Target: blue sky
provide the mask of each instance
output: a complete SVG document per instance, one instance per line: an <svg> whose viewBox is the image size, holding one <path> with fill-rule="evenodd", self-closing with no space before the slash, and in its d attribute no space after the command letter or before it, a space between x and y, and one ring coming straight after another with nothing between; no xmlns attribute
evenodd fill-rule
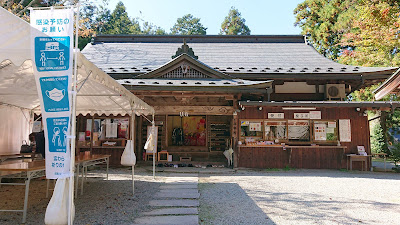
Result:
<svg viewBox="0 0 400 225"><path fill-rule="evenodd" d="M279 34L300 34L300 28L294 26L295 16L294 18L293 11L296 6L305 0L213 0L122 0L127 9L128 15L132 18L139 17L160 27L169 32L171 27L175 24L177 18L189 13L196 17L200 18L200 22L207 28L207 34L218 34L219 32L221 23L228 14L230 8L233 6L238 9L244 19L246 19L246 24L251 30L251 35L264 34L268 35ZM114 10L116 5L119 0L110 0L109 9Z"/></svg>

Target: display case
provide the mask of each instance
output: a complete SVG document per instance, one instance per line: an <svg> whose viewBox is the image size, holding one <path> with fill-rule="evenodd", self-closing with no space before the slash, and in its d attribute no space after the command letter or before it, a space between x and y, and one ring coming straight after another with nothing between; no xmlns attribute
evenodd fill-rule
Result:
<svg viewBox="0 0 400 225"><path fill-rule="evenodd" d="M286 141L288 136L287 130L288 132L287 125L287 121L273 120L266 120L268 121L264 121L264 136L266 141L273 141L277 143L279 142Z"/></svg>
<svg viewBox="0 0 400 225"><path fill-rule="evenodd" d="M240 125L241 123L240 130L240 140L241 144L250 145L255 145L264 140L263 121L261 120L241 120Z"/></svg>
<svg viewBox="0 0 400 225"><path fill-rule="evenodd" d="M254 119L248 120L242 119L240 122L241 125L240 130L240 135L239 144L245 146L281 145L283 143L291 145L306 145L324 144L328 145L337 144L338 140L338 121L334 120L312 120L308 119L288 120L283 119L259 120Z"/></svg>
<svg viewBox="0 0 400 225"><path fill-rule="evenodd" d="M310 121L308 120L288 120L287 126L288 128L288 140L291 141L306 142L310 142L310 138L311 134L310 129Z"/></svg>

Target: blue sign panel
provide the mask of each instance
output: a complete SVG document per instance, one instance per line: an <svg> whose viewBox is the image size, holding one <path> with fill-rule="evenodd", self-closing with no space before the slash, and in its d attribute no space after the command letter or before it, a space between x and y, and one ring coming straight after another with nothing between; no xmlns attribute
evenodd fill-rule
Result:
<svg viewBox="0 0 400 225"><path fill-rule="evenodd" d="M57 76L55 77L42 77L39 79L41 88L44 108L46 112L58 112L69 111L69 107L68 86L68 76Z"/></svg>
<svg viewBox="0 0 400 225"><path fill-rule="evenodd" d="M64 152L65 154L67 147L67 140L69 121L69 117L59 117L57 118L47 118L46 120L47 124L47 128L49 148L49 152Z"/></svg>
<svg viewBox="0 0 400 225"><path fill-rule="evenodd" d="M51 71L59 71L68 70L70 65L69 66L70 58L70 36L64 37L35 37L35 61L38 72Z"/></svg>

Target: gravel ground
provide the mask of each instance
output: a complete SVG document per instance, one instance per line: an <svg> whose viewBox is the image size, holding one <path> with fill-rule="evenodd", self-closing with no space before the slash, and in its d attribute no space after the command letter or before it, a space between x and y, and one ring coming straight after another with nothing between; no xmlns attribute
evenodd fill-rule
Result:
<svg viewBox="0 0 400 225"><path fill-rule="evenodd" d="M400 224L400 174L391 173L353 172L330 170L316 170L264 171L240 169L235 174L228 170L224 174L221 170L217 174L199 173L199 187L200 195L199 219L201 224L350 224ZM95 225L100 224L131 224L142 212L151 210L148 204L165 180L166 176L174 175L166 172L157 174L157 180L153 181L151 173L139 168L135 169L135 197L131 198L131 172L128 168L110 169L109 181L105 180L104 169L89 171L89 178L85 188L84 196L79 195L75 202L76 210L75 224ZM27 224L44 224L44 215L49 199L45 198L46 180L35 179L31 183ZM24 191L22 186L1 186L0 191L0 209L22 208L22 203ZM0 212L0 224L20 224L22 217L22 213L10 213Z"/></svg>
<svg viewBox="0 0 400 225"><path fill-rule="evenodd" d="M153 181L151 173L139 169L135 169L135 198L132 197L131 169L123 168L109 170L109 180L105 180L105 173L104 169L89 171L88 180L85 184L83 196L79 195L75 200L75 205L76 211L74 224L80 225L117 224L132 224L134 220L141 212L149 210L148 202L156 192L160 184L157 180ZM46 208L50 198L45 198L46 186L46 180L35 179L31 181L28 206L27 224L44 224L44 217ZM0 189L0 209L22 209L23 206L24 186L2 186ZM8 212L0 212L0 224L20 224L22 220L22 213Z"/></svg>
<svg viewBox="0 0 400 225"><path fill-rule="evenodd" d="M200 218L201 224L320 224L400 224L400 174L389 173L353 172L326 170L263 171L240 170L234 175L210 175L202 174L200 178Z"/></svg>

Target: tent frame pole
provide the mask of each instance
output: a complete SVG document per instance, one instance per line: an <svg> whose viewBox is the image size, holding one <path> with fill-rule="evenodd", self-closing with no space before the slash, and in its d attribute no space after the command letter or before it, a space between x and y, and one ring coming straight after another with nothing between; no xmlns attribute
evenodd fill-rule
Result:
<svg viewBox="0 0 400 225"><path fill-rule="evenodd" d="M74 198L74 178L75 152L76 138L75 140L76 134L76 109L77 95L76 90L77 90L76 86L77 80L78 44L78 37L79 23L78 23L80 15L79 12L80 5L79 0L75 8L76 9L75 32L75 40L74 53L75 51L74 60L74 70L73 74L74 74L72 82L72 102L71 111L72 113L70 135L71 139L70 156L70 166L69 187L68 185L69 191L68 217L68 225L73 225L73 219L74 215L72 215L73 202Z"/></svg>
<svg viewBox="0 0 400 225"><path fill-rule="evenodd" d="M132 111L131 118L131 125L130 123L131 131L131 142L133 150L135 149L135 141L134 143L135 137L135 132L134 134L135 126L134 128L135 122L135 115ZM133 164L132 169L132 196L134 196L135 189L134 184L134 167L135 167Z"/></svg>
<svg viewBox="0 0 400 225"><path fill-rule="evenodd" d="M154 149L153 150L153 180L155 180L155 157L157 150L157 148L156 148ZM152 117L152 132L154 135L155 129L155 116L153 112ZM156 138L155 140L157 143L157 139L159 138L155 137Z"/></svg>

